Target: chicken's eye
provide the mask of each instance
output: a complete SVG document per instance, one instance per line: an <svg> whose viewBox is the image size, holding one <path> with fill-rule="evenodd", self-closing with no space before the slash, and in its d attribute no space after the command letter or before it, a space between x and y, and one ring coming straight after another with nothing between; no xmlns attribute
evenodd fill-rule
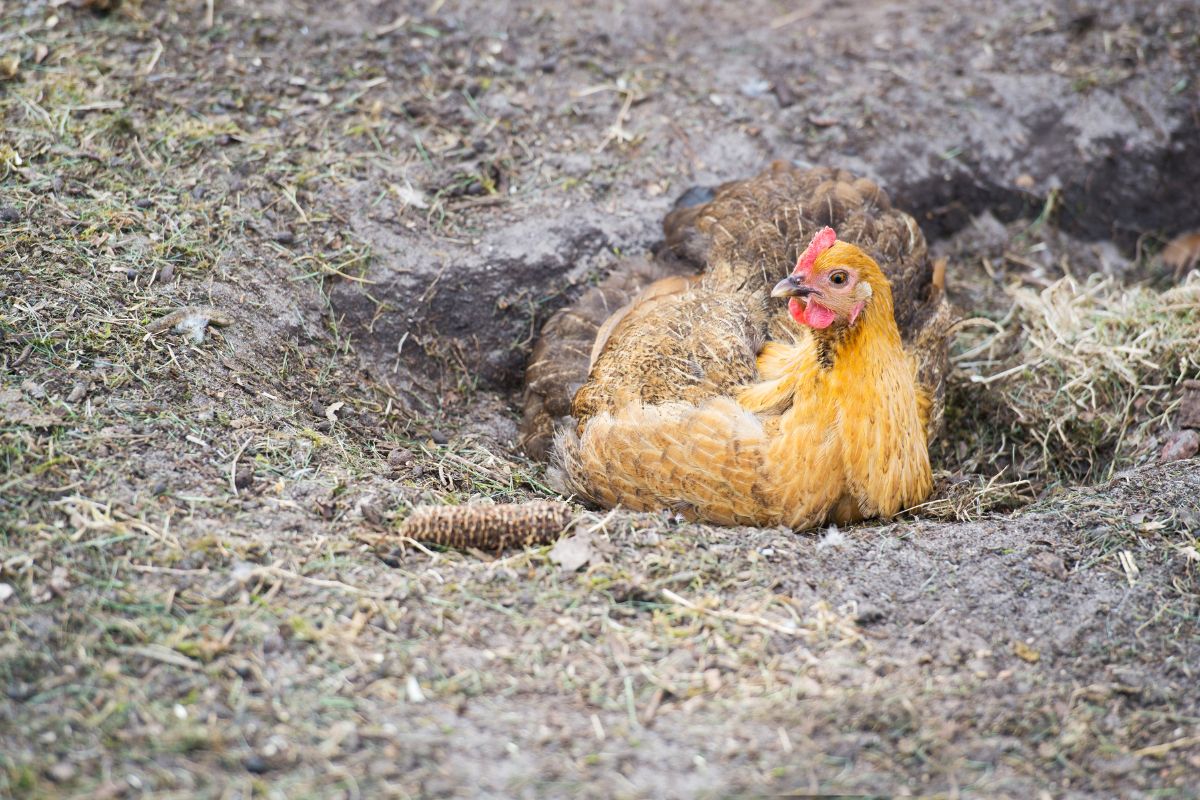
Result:
<svg viewBox="0 0 1200 800"><path fill-rule="evenodd" d="M836 285L842 285L847 282L848 276L846 272L840 270L833 272L830 276L830 282Z"/></svg>

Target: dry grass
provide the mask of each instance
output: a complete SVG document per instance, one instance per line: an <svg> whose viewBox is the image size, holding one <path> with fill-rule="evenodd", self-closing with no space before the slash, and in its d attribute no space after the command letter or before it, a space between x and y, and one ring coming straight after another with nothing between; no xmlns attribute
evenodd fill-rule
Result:
<svg viewBox="0 0 1200 800"><path fill-rule="evenodd" d="M1154 460L1160 443L1156 436L1167 429L1180 402L1182 382L1200 375L1200 273L1192 273L1177 287L1162 293L1143 286L1124 287L1110 278L1095 277L1083 283L1068 276L1039 291L1024 287L1010 289L1011 309L996 327L971 329L962 335L948 415L950 446L956 446L966 468L994 474L1004 468L1017 479L1029 478L1040 485L1101 481L1120 470Z"/></svg>
<svg viewBox="0 0 1200 800"><path fill-rule="evenodd" d="M922 517L961 521L973 521L990 514L1016 509L1029 503L1033 495L1031 483L1027 480L1003 481L998 474L986 479L980 475L958 476L943 470L935 474L935 483L932 499L909 509L909 513Z"/></svg>

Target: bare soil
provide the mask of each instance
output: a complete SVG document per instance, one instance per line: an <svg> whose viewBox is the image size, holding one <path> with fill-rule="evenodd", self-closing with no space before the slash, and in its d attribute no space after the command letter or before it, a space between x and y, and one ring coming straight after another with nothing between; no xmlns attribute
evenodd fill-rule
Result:
<svg viewBox="0 0 1200 800"><path fill-rule="evenodd" d="M1138 464L1108 464L1081 487L977 447L996 440L977 388L963 381L937 453L945 502L889 523L810 533L685 525L664 515L580 511L573 530L587 563L567 571L550 547L503 554L436 552L397 540L396 524L418 503L512 501L547 496L542 469L514 449L522 366L541 322L623 255L654 248L662 214L687 187L750 175L775 157L848 167L880 180L926 229L964 315L1004 321L1009 285L1042 286L1069 272L1165 286L1176 280L1155 255L1171 236L1200 227L1200 14L1193 3L696 3L441 2L219 3L105 3L0 1L0 744L0 796L722 797L787 793L952 797L1200 797L1200 584L1200 461L1158 464L1148 455L1178 427L1167 413ZM1021 484L1005 494L954 495L963 481ZM192 331L152 325L183 307ZM1175 399L1185 375L1159 391Z"/></svg>

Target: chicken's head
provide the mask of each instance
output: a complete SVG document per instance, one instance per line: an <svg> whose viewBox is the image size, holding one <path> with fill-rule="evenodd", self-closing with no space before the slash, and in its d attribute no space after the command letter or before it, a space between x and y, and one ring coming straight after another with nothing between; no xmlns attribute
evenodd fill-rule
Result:
<svg viewBox="0 0 1200 800"><path fill-rule="evenodd" d="M855 245L837 241L833 228L826 227L816 234L798 261L793 273L778 283L771 292L771 297L789 297L788 310L797 322L815 329L824 329L835 325L854 326L880 288L887 290L887 282L875 261Z"/></svg>

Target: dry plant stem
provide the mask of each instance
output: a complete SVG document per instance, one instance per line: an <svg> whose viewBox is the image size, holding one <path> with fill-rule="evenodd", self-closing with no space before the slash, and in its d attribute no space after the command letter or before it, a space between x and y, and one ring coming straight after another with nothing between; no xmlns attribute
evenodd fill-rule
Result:
<svg viewBox="0 0 1200 800"><path fill-rule="evenodd" d="M572 512L566 503L551 501L532 501L527 503L486 506L442 506L417 508L404 522L400 531L401 536L424 542L460 549L474 548L496 551L512 546L525 547L550 544L559 536L572 519Z"/></svg>
<svg viewBox="0 0 1200 800"><path fill-rule="evenodd" d="M696 613L734 622L739 624L763 627L782 634L804 638L812 635L812 632L792 625L784 625L766 618L749 614L718 609L707 608L687 600L669 589L663 588L660 592L664 598L684 608Z"/></svg>

